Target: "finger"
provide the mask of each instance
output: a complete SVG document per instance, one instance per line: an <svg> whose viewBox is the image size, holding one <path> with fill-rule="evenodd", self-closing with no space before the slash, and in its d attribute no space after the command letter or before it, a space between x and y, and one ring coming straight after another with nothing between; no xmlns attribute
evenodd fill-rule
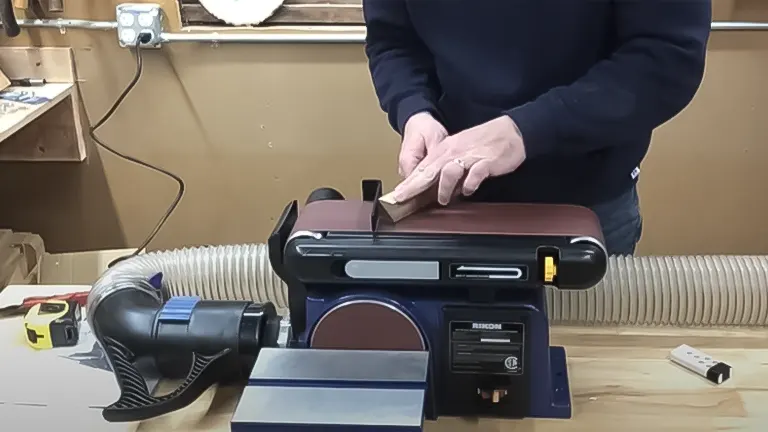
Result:
<svg viewBox="0 0 768 432"><path fill-rule="evenodd" d="M402 177L408 177L425 157L426 155L426 148L423 136L418 135L417 137L404 139L399 157L399 172Z"/></svg>
<svg viewBox="0 0 768 432"><path fill-rule="evenodd" d="M423 169L420 167L415 170L392 191L392 198L397 202L404 202L416 196L425 191L435 183L438 181L440 172L433 169Z"/></svg>
<svg viewBox="0 0 768 432"><path fill-rule="evenodd" d="M396 194L400 191L411 188L411 183L419 183L428 182L431 184L438 180L442 166L446 163L441 160L442 153L434 152L436 153L427 153L420 161L412 172L408 175L406 179L397 186L393 192Z"/></svg>
<svg viewBox="0 0 768 432"><path fill-rule="evenodd" d="M489 160L483 159L473 164L469 169L463 184L462 191L463 195L468 196L473 194L480 186L484 180L490 176L490 168L491 164Z"/></svg>
<svg viewBox="0 0 768 432"><path fill-rule="evenodd" d="M415 197L429 189L438 180L437 176L430 177L422 175L414 174L401 184L393 191L392 196L396 203L400 203L405 202Z"/></svg>
<svg viewBox="0 0 768 432"><path fill-rule="evenodd" d="M426 152L426 154L418 164L417 169L422 171L433 170L435 175L437 176L442 168L446 163L454 158L452 155L452 151L450 147L445 145L441 145L439 146L434 146Z"/></svg>
<svg viewBox="0 0 768 432"><path fill-rule="evenodd" d="M439 180L443 166L454 159L449 146L441 147L427 153L410 176L397 186L393 192L393 198L398 202L402 202L411 198L426 190Z"/></svg>
<svg viewBox="0 0 768 432"><path fill-rule="evenodd" d="M428 153L433 151L437 148L439 148L439 144L443 143L443 141L447 138L447 134L436 133L427 139L425 139L425 146Z"/></svg>
<svg viewBox="0 0 768 432"><path fill-rule="evenodd" d="M447 205L454 195L454 192L465 173L465 168L457 162L450 162L444 166L441 172L438 189L438 202L442 205Z"/></svg>

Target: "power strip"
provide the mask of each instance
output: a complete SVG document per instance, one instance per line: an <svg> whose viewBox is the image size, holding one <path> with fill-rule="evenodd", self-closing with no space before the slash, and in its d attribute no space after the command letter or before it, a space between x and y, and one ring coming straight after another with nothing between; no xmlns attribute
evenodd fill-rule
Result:
<svg viewBox="0 0 768 432"><path fill-rule="evenodd" d="M723 362L718 361L709 355L687 345L681 345L670 352L669 358L672 362L681 366L688 370L693 372L702 377L715 384L721 384L726 381L731 377L731 366Z"/></svg>

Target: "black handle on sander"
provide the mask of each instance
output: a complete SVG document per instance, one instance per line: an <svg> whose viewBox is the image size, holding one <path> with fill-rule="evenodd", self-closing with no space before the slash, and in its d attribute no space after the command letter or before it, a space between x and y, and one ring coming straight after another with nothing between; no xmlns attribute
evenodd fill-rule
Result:
<svg viewBox="0 0 768 432"><path fill-rule="evenodd" d="M210 387L217 382L222 374L226 372L227 362L222 360L231 352L228 348L213 355L204 355L197 353L192 353L192 367L183 383L171 393L157 397L153 396L149 391L145 381L131 360L133 356L130 350L112 338L105 338L101 343L112 363L114 372L121 391L119 399L114 403L106 407L103 411L103 417L110 422L124 422L141 421L175 411L185 407L192 403Z"/></svg>
<svg viewBox="0 0 768 432"><path fill-rule="evenodd" d="M111 365L120 389L120 398L103 410L103 417L110 422L140 421L175 411L190 404L215 383L241 377L249 372L261 348L277 346L281 318L271 303L260 304L244 301L203 301L195 297L174 297L163 304L152 294L144 290L127 288L113 292L96 305L91 318L91 325ZM184 378L182 384L171 393L161 396L153 396L149 391L144 377L136 365L149 363L154 365L163 378Z"/></svg>
<svg viewBox="0 0 768 432"><path fill-rule="evenodd" d="M12 0L0 0L0 19L2 19L2 24L4 28L6 35L11 38L17 37L20 34L21 30L15 15Z"/></svg>

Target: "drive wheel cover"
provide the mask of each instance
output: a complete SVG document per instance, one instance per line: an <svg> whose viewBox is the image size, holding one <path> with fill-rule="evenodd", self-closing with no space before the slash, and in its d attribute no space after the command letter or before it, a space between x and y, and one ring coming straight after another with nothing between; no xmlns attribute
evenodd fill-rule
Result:
<svg viewBox="0 0 768 432"><path fill-rule="evenodd" d="M239 26L258 25L262 23L272 16L282 5L284 0L199 0L200 4L212 15L228 24Z"/></svg>

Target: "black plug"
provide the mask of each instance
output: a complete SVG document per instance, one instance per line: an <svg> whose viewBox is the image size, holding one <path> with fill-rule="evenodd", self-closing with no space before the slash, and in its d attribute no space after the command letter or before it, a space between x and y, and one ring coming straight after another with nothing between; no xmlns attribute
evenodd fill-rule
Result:
<svg viewBox="0 0 768 432"><path fill-rule="evenodd" d="M152 39L152 34L149 32L143 32L139 35L138 39L141 45L148 44Z"/></svg>

